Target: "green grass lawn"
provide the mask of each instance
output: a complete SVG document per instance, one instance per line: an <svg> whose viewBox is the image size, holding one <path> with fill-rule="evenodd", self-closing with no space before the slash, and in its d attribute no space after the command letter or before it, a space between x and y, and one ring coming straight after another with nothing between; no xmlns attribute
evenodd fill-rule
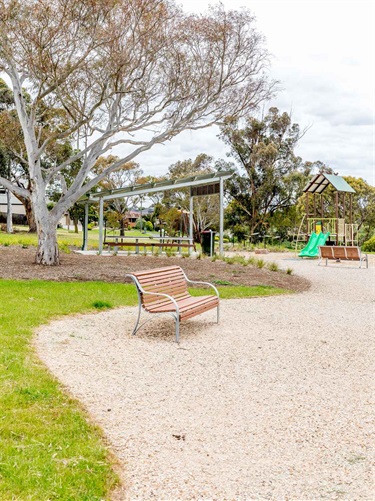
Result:
<svg viewBox="0 0 375 501"><path fill-rule="evenodd" d="M8 234L4 232L0 232L0 245L8 246L12 245L31 246L37 246L37 235L32 233L28 233L27 227L16 227L16 232L12 234ZM57 234L59 246L63 251L72 246L80 248L82 245L82 233L74 233L73 231L69 231L65 229L58 229ZM98 232L94 230L89 232L88 231L89 246L93 248L98 248Z"/></svg>
<svg viewBox="0 0 375 501"><path fill-rule="evenodd" d="M8 246L12 245L31 246L37 246L37 234L28 233L28 227L24 226L15 226L16 232L12 234L8 234L4 232L0 231L0 245ZM72 230L58 228L57 235L59 247L63 252L68 252L70 247L82 248L83 239L82 232L76 233ZM98 228L88 231L88 249L98 249L99 232ZM156 233L154 232L148 232L145 234L138 230L125 231L125 241L127 237L147 237ZM119 235L119 231L114 232L108 232L108 235Z"/></svg>
<svg viewBox="0 0 375 501"><path fill-rule="evenodd" d="M93 311L104 306L136 305L137 299L134 285L93 282L83 282L64 283L30 280L26 281L0 280L0 500L33 500L37 501L52 500L67 500L91 501L108 499L109 493L117 481L110 455L104 445L101 431L89 422L79 403L69 397L37 358L31 343L33 329L61 315ZM282 293L286 291L267 287L244 287L231 285L220 289L222 297L244 297ZM203 294L202 289L193 294Z"/></svg>
<svg viewBox="0 0 375 501"><path fill-rule="evenodd" d="M264 286L260 285L256 286L247 286L230 285L226 286L218 286L219 293L221 299L229 299L244 298L266 296L285 294L289 294L293 292L288 290L269 286ZM211 293L208 289L190 289L190 293L194 296L207 295L205 294Z"/></svg>
<svg viewBox="0 0 375 501"><path fill-rule="evenodd" d="M79 405L60 390L58 384L38 360L30 344L33 329L57 316L91 310L93 302L102 301L114 306L134 304L137 300L134 288L130 285L99 283L60 283L37 281L9 281L1 280L0 285L1 302L0 307L0 490L0 500L45 500L49 499L68 500L101 500L116 481L99 430L88 423Z"/></svg>

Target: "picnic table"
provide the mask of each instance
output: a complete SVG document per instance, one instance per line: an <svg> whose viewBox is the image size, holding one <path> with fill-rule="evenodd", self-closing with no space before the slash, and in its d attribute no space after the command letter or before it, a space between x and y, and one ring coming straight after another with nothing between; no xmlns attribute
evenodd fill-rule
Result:
<svg viewBox="0 0 375 501"><path fill-rule="evenodd" d="M180 254L183 248L192 249L197 250L193 239L188 237L154 236L129 236L107 235L104 245L107 245L109 250L113 248L114 252L118 252L119 247L135 247L135 254L139 254L141 247L146 252L148 248L155 249L155 248L163 250L169 248L176 248Z"/></svg>

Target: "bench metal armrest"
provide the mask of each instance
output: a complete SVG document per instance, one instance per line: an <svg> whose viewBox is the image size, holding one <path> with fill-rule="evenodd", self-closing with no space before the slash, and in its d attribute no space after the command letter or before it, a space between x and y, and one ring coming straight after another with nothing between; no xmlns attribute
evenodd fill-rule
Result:
<svg viewBox="0 0 375 501"><path fill-rule="evenodd" d="M149 295L159 296L164 297L170 300L174 305L176 309L176 313L179 318L179 309L178 305L176 301L173 297L169 295L164 293L148 292L144 290L137 279L132 274L128 274L124 277L128 277L131 278L134 282L140 294Z"/></svg>
<svg viewBox="0 0 375 501"><path fill-rule="evenodd" d="M140 292L145 295L150 295L161 296L166 298L170 300L174 305L176 309L177 316L179 317L179 309L178 304L175 299L171 296L167 294L161 293L147 292L143 290Z"/></svg>
<svg viewBox="0 0 375 501"><path fill-rule="evenodd" d="M188 283L195 284L206 285L214 289L215 293L216 294L218 298L220 298L218 290L214 285L208 282L198 281L193 281L189 279L186 276L186 280Z"/></svg>

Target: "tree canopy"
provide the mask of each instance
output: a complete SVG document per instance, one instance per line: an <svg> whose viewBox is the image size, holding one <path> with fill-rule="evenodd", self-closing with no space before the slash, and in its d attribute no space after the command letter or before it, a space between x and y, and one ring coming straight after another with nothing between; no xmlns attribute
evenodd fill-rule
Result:
<svg viewBox="0 0 375 501"><path fill-rule="evenodd" d="M57 264L59 260L56 239L56 225L61 216L83 195L110 173L155 145L170 140L185 129L197 129L222 122L226 116L237 117L254 109L271 94L273 85L265 76L268 55L262 35L257 32L253 16L246 10L226 12L221 4L213 8L205 15L186 15L173 1L155 0L0 0L0 71L4 72L11 85L22 139L13 153L28 166L30 185L23 188L0 176L0 182L16 194L30 200L35 214L39 243L36 261L43 264ZM46 190L67 167L79 159L81 167L52 210L48 211L45 200ZM70 156L46 168L43 163L50 146L67 140L80 146ZM121 144L123 155L100 173L92 173L99 156L108 154ZM30 98L26 99L25 88Z"/></svg>
<svg viewBox="0 0 375 501"><path fill-rule="evenodd" d="M277 211L288 207L295 201L300 187L306 182L306 176L310 173L309 169L293 151L301 135L299 124L293 124L290 117L287 113L280 113L278 109L274 107L262 118L247 117L243 127L237 120L228 120L222 128L221 138L230 146L230 156L234 158L238 166L237 172L227 183L228 189L233 201L230 212L239 225L239 220L246 220L250 234L264 230L268 223L268 219Z"/></svg>

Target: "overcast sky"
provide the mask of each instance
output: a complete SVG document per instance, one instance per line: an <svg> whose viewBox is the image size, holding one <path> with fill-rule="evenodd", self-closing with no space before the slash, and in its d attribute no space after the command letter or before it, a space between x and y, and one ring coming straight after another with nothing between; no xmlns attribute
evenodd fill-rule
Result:
<svg viewBox="0 0 375 501"><path fill-rule="evenodd" d="M282 111L292 112L292 119L303 128L310 127L306 135L302 138L296 151L306 161L320 160L330 166L341 175L350 175L362 177L375 186L375 32L374 28L375 2L370 0L221 0L227 8L248 7L256 17L258 29L266 36L268 50L273 54L270 72L272 79L280 80L282 89L268 106L276 106ZM192 158L203 151L217 158L226 158L227 147L217 138L218 129L212 128L194 132L185 132L164 145L159 145L138 157L138 161L146 174L160 175L166 172L169 165L177 161ZM186 12L204 12L209 4L216 3L208 0L178 0Z"/></svg>

